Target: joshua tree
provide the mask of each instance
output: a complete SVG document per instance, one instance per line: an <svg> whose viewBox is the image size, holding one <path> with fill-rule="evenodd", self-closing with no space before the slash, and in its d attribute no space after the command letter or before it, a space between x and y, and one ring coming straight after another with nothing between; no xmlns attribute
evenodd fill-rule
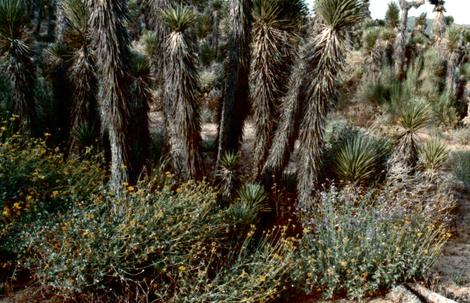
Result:
<svg viewBox="0 0 470 303"><path fill-rule="evenodd" d="M63 0L58 7L58 9L63 17L63 29L62 38L73 51L71 63L69 70L69 78L73 86L73 101L71 113L71 128L73 136L71 138L70 149L74 149L79 140L83 144L91 144L96 138L96 130L100 130L100 123L98 111L97 93L98 89L94 58L91 53L92 52L90 43L89 34L90 34L88 21L90 16L88 8L84 0Z"/></svg>
<svg viewBox="0 0 470 303"><path fill-rule="evenodd" d="M315 5L318 18L317 25L317 34L310 36L308 44L305 46L302 61L293 74L289 91L284 101L284 112L281 119L281 123L276 133L275 144L272 146L268 160L264 168L264 175L278 174L282 171L288 159L297 132L298 118L300 118L299 150L298 185L299 203L304 206L308 204L317 185L321 161L321 152L323 148L324 127L331 102L335 95L336 76L342 69L347 46L346 44L348 31L351 26L361 21L364 16L364 2L360 0L318 0Z"/></svg>
<svg viewBox="0 0 470 303"><path fill-rule="evenodd" d="M414 8L418 8L425 3L425 0L416 0L412 1L406 0L400 0L399 3L401 12L400 15L400 21L399 32L396 39L395 46L395 70L396 74L399 79L403 79L405 75L406 56L405 55L406 51L407 37L408 15L410 9L414 7Z"/></svg>
<svg viewBox="0 0 470 303"><path fill-rule="evenodd" d="M130 153L129 157L130 167L130 174L131 180L138 180L142 175L149 174L150 166L148 165L149 153L150 130L149 123L149 104L152 99L151 88L152 81L150 64L145 56L135 52L132 59L131 69L134 79L131 92L132 94L132 101L130 104L130 115L131 117L129 127L129 145Z"/></svg>
<svg viewBox="0 0 470 303"><path fill-rule="evenodd" d="M226 75L222 108L221 119L219 127L218 163L225 153L237 153L243 136L243 128L245 119L249 110L249 104L248 100L249 90L250 50L252 19L252 0L234 0L230 2L230 8L228 42L228 51L226 63Z"/></svg>
<svg viewBox="0 0 470 303"><path fill-rule="evenodd" d="M434 19L433 28L433 32L435 40L435 44L439 49L441 46L442 40L446 31L446 22L444 14L446 11L444 6L446 1L442 0L431 0L429 1L433 6L434 4L434 11L436 14Z"/></svg>
<svg viewBox="0 0 470 303"><path fill-rule="evenodd" d="M388 4L388 8L386 12L385 19L387 26L394 29L398 27L399 23L399 18L400 10L398 6L395 2L391 2Z"/></svg>
<svg viewBox="0 0 470 303"><path fill-rule="evenodd" d="M305 18L307 10L303 1L255 0L253 12L254 20L252 51L252 61L250 74L252 110L255 121L255 135L256 139L254 151L254 174L256 178L260 174L266 160L279 117L280 101L288 89L289 68L293 63L295 55L295 36L299 31L300 26Z"/></svg>
<svg viewBox="0 0 470 303"><path fill-rule="evenodd" d="M167 114L173 123L169 130L171 156L173 160L173 165L182 178L188 179L201 177L202 173L202 161L200 155L200 141L201 143L199 108L197 100L197 95L199 88L196 65L196 58L194 41L190 36L188 27L194 22L194 16L190 8L178 6L178 7L164 11L163 16L171 31L165 43L164 82L164 103L170 105L171 103L171 112Z"/></svg>
<svg viewBox="0 0 470 303"><path fill-rule="evenodd" d="M13 96L13 113L18 115L18 128L25 133L33 133L36 116L36 112L33 92L35 68L31 58L32 53L28 42L25 28L29 21L27 10L22 0L0 0L0 55L6 55L6 72L9 77Z"/></svg>
<svg viewBox="0 0 470 303"><path fill-rule="evenodd" d="M169 34L169 30L162 18L162 12L170 8L172 4L178 3L181 1L161 0L146 0L145 5L152 13L151 16L150 25L154 30L156 43L153 48L154 54L152 54L152 64L156 74L155 78L157 85L160 89L159 97L161 101L165 100L164 94L165 92L162 87L164 78L163 71L165 42ZM163 111L165 123L164 124L164 132L169 140L167 132L169 131L171 121L169 115L171 111L171 103L167 104L163 102Z"/></svg>
<svg viewBox="0 0 470 303"><path fill-rule="evenodd" d="M110 187L116 193L120 193L123 188L123 184L127 183L129 179L128 166L129 168L127 144L128 140L129 108L128 101L130 96L129 92L131 81L128 71L128 63L131 57L129 46L130 42L125 24L128 12L127 5L127 0L88 0L91 14L89 27L96 56L96 63L100 80L99 95L99 102L102 121L102 128L108 133L111 152L111 174Z"/></svg>
<svg viewBox="0 0 470 303"><path fill-rule="evenodd" d="M212 33L210 39L212 47L213 50L216 58L218 57L219 53L220 28L220 26L221 12L223 7L223 3L222 0L213 0L210 2L210 6L212 13Z"/></svg>

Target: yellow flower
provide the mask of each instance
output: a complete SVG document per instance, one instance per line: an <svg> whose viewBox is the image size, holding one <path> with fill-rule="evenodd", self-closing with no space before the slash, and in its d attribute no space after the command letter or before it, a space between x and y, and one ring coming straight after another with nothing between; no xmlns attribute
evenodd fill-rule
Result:
<svg viewBox="0 0 470 303"><path fill-rule="evenodd" d="M127 188L128 192L134 192L135 190L136 189L132 186L128 186Z"/></svg>
<svg viewBox="0 0 470 303"><path fill-rule="evenodd" d="M346 267L348 263L347 261L343 260L339 262L342 267Z"/></svg>
<svg viewBox="0 0 470 303"><path fill-rule="evenodd" d="M13 204L13 208L16 210L20 210L21 208L21 206L19 202L17 202Z"/></svg>
<svg viewBox="0 0 470 303"><path fill-rule="evenodd" d="M6 218L10 217L11 213L9 208L5 206L3 211L2 214L2 215Z"/></svg>
<svg viewBox="0 0 470 303"><path fill-rule="evenodd" d="M261 275L258 279L259 282L265 282L267 277L265 276L267 275Z"/></svg>
<svg viewBox="0 0 470 303"><path fill-rule="evenodd" d="M184 272L186 269L186 267L182 265L178 267L178 269L180 272Z"/></svg>

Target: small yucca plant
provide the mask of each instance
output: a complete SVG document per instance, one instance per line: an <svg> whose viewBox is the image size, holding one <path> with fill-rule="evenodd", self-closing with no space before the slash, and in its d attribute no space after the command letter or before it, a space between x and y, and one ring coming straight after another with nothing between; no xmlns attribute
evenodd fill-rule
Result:
<svg viewBox="0 0 470 303"><path fill-rule="evenodd" d="M239 158L237 154L230 152L226 152L222 157L220 161L220 166L217 172L217 177L220 181L220 187L223 200L230 200L234 194L235 190L239 184L238 174L239 162Z"/></svg>
<svg viewBox="0 0 470 303"><path fill-rule="evenodd" d="M340 180L353 183L369 181L380 176L382 172L381 169L385 162L385 158L389 151L388 143L372 139L362 134L356 134L346 140L342 147L337 152L335 156L335 165L336 173Z"/></svg>
<svg viewBox="0 0 470 303"><path fill-rule="evenodd" d="M427 171L434 172L442 168L444 164L445 164L449 157L449 152L445 144L441 141L435 138L433 138L425 144L421 150L420 157L420 162L423 168Z"/></svg>
<svg viewBox="0 0 470 303"><path fill-rule="evenodd" d="M400 135L398 145L395 153L394 158L400 162L413 167L417 164L419 154L418 137L417 139L418 132L427 126L431 120L431 116L429 108L426 103L417 100L412 102L403 108L399 121L404 130Z"/></svg>
<svg viewBox="0 0 470 303"><path fill-rule="evenodd" d="M251 224L255 223L260 213L269 211L270 209L267 204L267 196L263 187L264 186L255 183L251 184L248 184L244 186L238 191L239 197L238 201L231 205L228 212L230 216L235 223L247 224Z"/></svg>
<svg viewBox="0 0 470 303"><path fill-rule="evenodd" d="M84 122L80 124L79 124L76 128L72 130L72 136L74 140L75 143L76 141L81 148L92 146L95 142L96 144L97 134L94 126L89 124L85 122Z"/></svg>

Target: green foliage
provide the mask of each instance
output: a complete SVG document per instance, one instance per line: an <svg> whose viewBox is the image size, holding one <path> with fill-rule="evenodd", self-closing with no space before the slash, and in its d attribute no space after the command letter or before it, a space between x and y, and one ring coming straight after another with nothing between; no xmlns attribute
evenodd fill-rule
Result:
<svg viewBox="0 0 470 303"><path fill-rule="evenodd" d="M374 191L363 195L350 188L340 191L334 188L322 193L318 211L305 225L300 252L300 261L297 280L301 282L308 291L330 298L336 295L345 294L354 300L373 294L383 288L388 288L411 279L422 277L436 260L447 237L445 225L438 224L418 212L403 213L402 203L406 197L392 194L394 189L386 188L378 196Z"/></svg>
<svg viewBox="0 0 470 303"><path fill-rule="evenodd" d="M388 8L386 12L385 18L387 26L391 28L395 28L398 27L399 21L399 17L400 9L396 3L397 2L391 2L388 4Z"/></svg>
<svg viewBox="0 0 470 303"><path fill-rule="evenodd" d="M384 171L386 160L390 153L390 147L387 141L375 139L375 138L359 133L355 133L345 139L341 146L336 152L334 156L335 169L338 180L354 183L362 183L366 184L378 180Z"/></svg>
<svg viewBox="0 0 470 303"><path fill-rule="evenodd" d="M381 29L377 27L371 27L373 28L368 28L363 34L363 48L365 51L370 52L375 48L376 44L381 32Z"/></svg>
<svg viewBox="0 0 470 303"><path fill-rule="evenodd" d="M424 169L428 171L434 172L442 168L447 161L449 157L449 152L445 144L437 139L433 138L425 144L421 150L421 164Z"/></svg>

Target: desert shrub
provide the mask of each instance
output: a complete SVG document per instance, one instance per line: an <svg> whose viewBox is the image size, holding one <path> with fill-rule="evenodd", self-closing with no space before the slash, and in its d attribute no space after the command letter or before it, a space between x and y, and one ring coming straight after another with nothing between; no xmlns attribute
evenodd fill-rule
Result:
<svg viewBox="0 0 470 303"><path fill-rule="evenodd" d="M470 129L466 127L460 127L462 128L458 128L452 131L450 137L457 143L463 145L469 145L470 143Z"/></svg>
<svg viewBox="0 0 470 303"><path fill-rule="evenodd" d="M93 201L78 204L65 216L57 220L53 226L23 232L22 237L28 239L30 255L24 265L34 270L36 278L43 286L51 286L58 294L71 296L75 294L100 294L107 302L123 295L137 285L146 288L146 296L166 302L238 302L243 298L260 298L264 303L274 299L283 291L283 277L293 265L293 242L281 239L280 235L266 235L261 241L253 239L255 232L250 225L250 218L254 220L256 216L246 216L242 218L243 226L239 225L241 216L232 217L237 203L245 203L248 198L252 203L261 205L264 194L253 188L229 209L218 207L217 193L205 183L189 182L181 185L174 191L169 188L153 191L150 186L141 185L140 190L129 186L126 196L120 198L101 193Z"/></svg>
<svg viewBox="0 0 470 303"><path fill-rule="evenodd" d="M20 233L38 228L50 226L56 216L67 211L71 206L73 202L81 201L96 193L103 183L104 171L100 168L100 158L86 151L81 157L71 155L66 161L60 153L47 147L43 139L28 139L16 134L11 134L5 125L0 127L0 264L0 289L3 280L11 275L17 258L21 258L26 252L27 243L19 237Z"/></svg>
<svg viewBox="0 0 470 303"><path fill-rule="evenodd" d="M459 181L463 182L465 186L470 186L470 152L458 152L453 156L452 167L453 172L456 177Z"/></svg>
<svg viewBox="0 0 470 303"><path fill-rule="evenodd" d="M282 237L274 242L272 241L280 236L274 232L265 236L259 241L254 241L250 233L237 253L236 260L230 267L217 271L213 279L204 273L199 276L192 274L187 274L182 277L182 286L174 296L172 301L179 302L273 302L284 296L288 288L289 274L294 268L297 261L295 251L297 240ZM286 233L284 229L280 234Z"/></svg>
<svg viewBox="0 0 470 303"><path fill-rule="evenodd" d="M384 288L389 288L406 281L424 276L440 254L443 245L449 236L445 222L432 216L435 211L442 210L442 201L433 200L433 195L442 190L435 189L424 195L415 195L420 192L410 187L412 194L404 192L401 186L412 186L420 183L403 183L399 185L391 185L379 191L373 191L363 194L352 188L338 190L334 186L321 193L317 212L304 212L304 234L301 241L299 270L294 272L298 281L305 281L304 286L307 292L314 293L330 298L336 295L345 295L355 299L372 294ZM429 207L433 211L423 211ZM447 203L452 204L447 197Z"/></svg>

